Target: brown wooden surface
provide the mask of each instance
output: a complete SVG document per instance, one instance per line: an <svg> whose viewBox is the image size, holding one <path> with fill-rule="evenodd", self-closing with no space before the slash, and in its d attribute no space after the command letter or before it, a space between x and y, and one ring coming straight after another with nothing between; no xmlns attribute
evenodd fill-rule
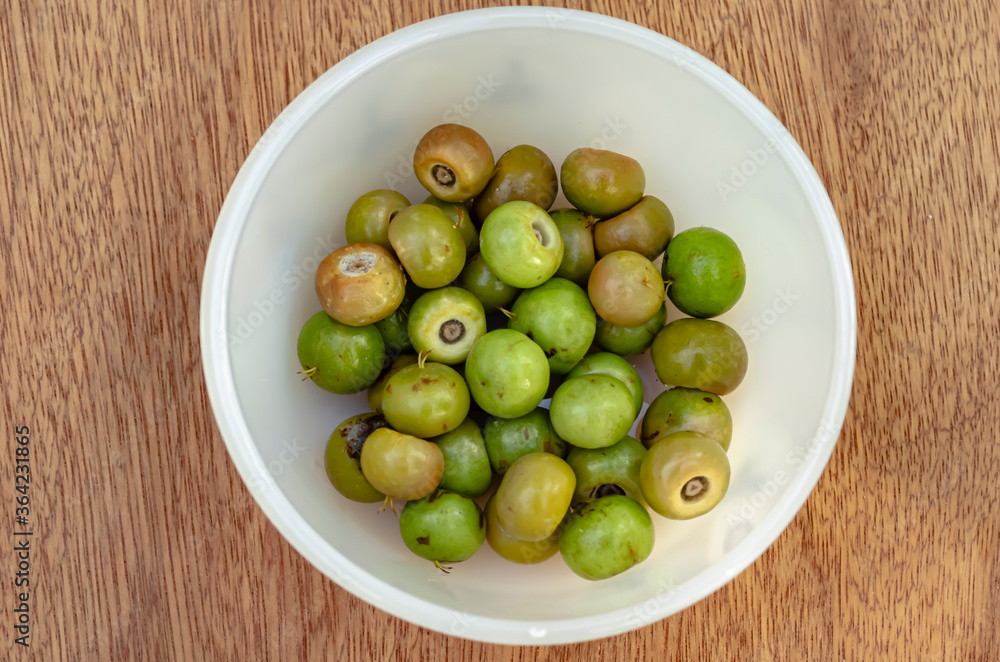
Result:
<svg viewBox="0 0 1000 662"><path fill-rule="evenodd" d="M573 5L635 21L683 42L715 61L762 99L800 142L827 186L846 233L858 289L859 334L857 376L844 432L828 468L804 508L771 549L728 586L683 613L627 635L576 646L545 648L494 647L439 635L390 617L336 587L292 550L256 507L226 454L205 396L197 334L201 270L217 212L242 160L277 113L316 76L372 39L427 17L492 3L461 1L312 0L128 2L9 0L0 5L0 129L3 429L7 445L0 464L4 541L13 528L14 425L30 424L32 451L32 646L13 646L14 556L7 541L0 559L3 646L14 660L75 660L631 660L649 657L700 660L995 660L1000 653L1000 399L1000 305L1000 146L1000 8L995 0L853 1L792 0L673 2L598 0Z"/></svg>

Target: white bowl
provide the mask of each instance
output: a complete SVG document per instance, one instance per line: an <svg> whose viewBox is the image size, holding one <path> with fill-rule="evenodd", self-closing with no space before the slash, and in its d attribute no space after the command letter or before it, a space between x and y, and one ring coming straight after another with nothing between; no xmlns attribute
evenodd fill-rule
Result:
<svg viewBox="0 0 1000 662"><path fill-rule="evenodd" d="M209 250L203 285L201 339L208 390L219 428L237 468L264 512L297 550L337 584L387 612L431 629L484 642L550 644L595 639L637 628L683 609L731 580L770 545L801 507L832 453L843 420L853 376L856 327L853 282L843 236L823 186L797 143L762 104L717 66L659 33L596 14L545 8L502 8L451 14L400 30L347 57L308 88L277 118L247 159L226 198ZM735 421L730 492L715 510L700 519L679 523L656 517L656 545L648 561L605 582L586 582L570 572L558 556L534 567L501 561L487 546L445 575L404 548L394 515L340 498L323 474L322 455L327 437L342 418L366 410L365 395L335 396L299 380L295 346L299 327L319 308L311 282L318 260L343 243L344 215L355 197L372 188L395 187L416 202L425 196L410 169L411 149L426 130L442 121L460 121L483 133L497 155L524 142L541 147L557 163L578 146L606 147L635 157L646 168L647 192L665 200L675 214L678 230L705 224L729 233L742 248L747 264L748 286L738 306L720 318L744 334L751 362L744 383L728 400ZM662 389L644 357L639 362L649 401Z"/></svg>

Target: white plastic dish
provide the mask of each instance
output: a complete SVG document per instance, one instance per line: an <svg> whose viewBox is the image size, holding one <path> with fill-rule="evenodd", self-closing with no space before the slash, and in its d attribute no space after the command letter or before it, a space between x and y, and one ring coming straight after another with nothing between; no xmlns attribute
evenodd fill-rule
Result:
<svg viewBox="0 0 1000 662"><path fill-rule="evenodd" d="M201 340L208 393L224 440L238 470L267 516L298 551L337 584L387 612L433 630L489 642L538 645L581 641L622 633L670 615L713 592L741 572L771 544L801 507L829 459L844 418L853 376L856 335L855 304L850 264L837 218L820 180L792 136L747 90L709 61L658 33L606 16L568 10L526 7L476 10L425 21L381 38L340 62L295 99L266 132L243 165L221 211L207 258L201 306ZM353 199L370 188L395 187L416 203L425 197L409 166L413 146L425 130L446 120L466 123L485 135L497 156L516 143L540 146L557 165L574 148L590 144L632 155L646 168L647 192L667 201L680 229L706 224L732 235L745 254L749 284L738 306L720 318L744 334L751 363L743 386L726 398L735 419L731 490L717 509L688 523L656 519L656 546L649 560L614 579L591 583L578 578L556 557L536 566L513 566L486 547L446 576L404 548L394 515L340 498L324 476L322 454L327 437L342 418L366 410L365 396L333 396L298 378L295 345L300 326L319 308L311 281L320 258L343 243L343 218ZM647 387L647 404L661 389L645 357L637 362Z"/></svg>

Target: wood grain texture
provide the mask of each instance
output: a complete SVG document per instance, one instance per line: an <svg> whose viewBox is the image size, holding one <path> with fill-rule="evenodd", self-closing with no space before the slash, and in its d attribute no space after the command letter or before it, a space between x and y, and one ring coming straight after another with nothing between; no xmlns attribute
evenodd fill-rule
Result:
<svg viewBox="0 0 1000 662"><path fill-rule="evenodd" d="M995 660L1000 650L1000 240L1000 8L996 0L679 2L596 0L568 4L647 25L694 48L723 67L761 99L798 139L828 188L851 251L858 292L859 342L853 401L840 442L812 497L774 546L733 582L691 609L627 635L575 646L523 648L482 645L426 631L382 613L335 586L295 553L258 510L228 458L206 400L197 334L201 271L217 212L242 161L273 118L296 94L337 61L379 36L434 15L498 3L461 0L320 0L127 2L12 0L0 8L0 132L3 431L9 441L18 423L32 428L33 629L31 650L12 645L13 588L4 573L2 630L11 659L55 660L545 660ZM12 451L0 459L4 540L10 540L14 461ZM2 574L15 565L12 552L4 551Z"/></svg>

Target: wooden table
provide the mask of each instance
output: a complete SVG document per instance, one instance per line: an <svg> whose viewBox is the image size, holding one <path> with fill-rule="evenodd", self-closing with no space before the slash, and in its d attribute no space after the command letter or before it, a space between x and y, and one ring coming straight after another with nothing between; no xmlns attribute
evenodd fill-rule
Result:
<svg viewBox="0 0 1000 662"><path fill-rule="evenodd" d="M236 473L213 422L203 381L198 338L200 273L218 210L241 163L269 123L294 96L337 61L379 36L428 17L495 2L348 0L115 2L16 0L0 8L0 167L3 423L8 446L2 461L4 549L2 631L13 660L568 660L631 660L648 657L700 660L996 660L1000 646L1000 322L1000 144L1000 8L995 0L821 2L816 0L669 2L597 0L569 4L647 25L707 55L750 89L786 124L818 169L841 220L854 264L859 322L857 377L844 432L826 471L800 514L761 559L719 592L675 616L627 635L576 646L530 649L481 645L427 631L380 612L343 591L304 561L264 518ZM14 644L15 594L14 479L18 425L30 426L30 649Z"/></svg>

